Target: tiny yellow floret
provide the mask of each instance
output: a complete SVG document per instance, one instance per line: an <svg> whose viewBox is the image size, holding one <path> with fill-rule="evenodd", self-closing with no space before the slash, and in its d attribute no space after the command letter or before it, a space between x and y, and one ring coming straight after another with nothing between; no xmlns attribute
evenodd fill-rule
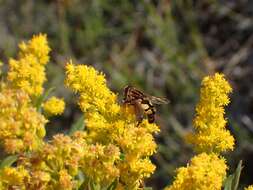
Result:
<svg viewBox="0 0 253 190"><path fill-rule="evenodd" d="M65 104L64 100L53 96L54 97L52 97L43 104L44 112L45 110L46 114L51 115L59 115L63 113L64 112Z"/></svg>

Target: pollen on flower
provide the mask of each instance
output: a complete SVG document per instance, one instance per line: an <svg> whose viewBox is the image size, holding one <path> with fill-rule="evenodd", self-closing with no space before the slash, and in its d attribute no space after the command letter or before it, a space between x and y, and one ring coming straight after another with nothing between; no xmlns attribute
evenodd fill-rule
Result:
<svg viewBox="0 0 253 190"><path fill-rule="evenodd" d="M64 100L62 99L60 99L56 97L51 97L50 99L46 101L43 105L44 111L47 113L45 114L52 115L59 115L63 113L64 112L65 104Z"/></svg>

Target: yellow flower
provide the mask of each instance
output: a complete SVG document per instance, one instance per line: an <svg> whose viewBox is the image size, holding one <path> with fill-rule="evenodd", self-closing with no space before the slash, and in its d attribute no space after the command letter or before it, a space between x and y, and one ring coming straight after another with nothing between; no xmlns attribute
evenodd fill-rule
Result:
<svg viewBox="0 0 253 190"><path fill-rule="evenodd" d="M219 156L220 153L227 150L232 150L234 145L234 139L226 128L226 121L224 117L224 106L228 105L229 101L228 95L232 90L230 86L222 74L216 74L213 76L203 78L200 95L200 101L196 108L196 114L194 122L195 133L188 136L188 140L195 145L196 151L203 152L192 158L190 163L185 167L178 168L176 178L172 185L165 189L166 190L216 190L221 190L223 180L226 176L226 172L227 168L225 159Z"/></svg>
<svg viewBox="0 0 253 190"><path fill-rule="evenodd" d="M120 172L121 170L120 180L124 185L125 183L125 189L138 189L143 182L143 180L141 179L149 177L154 171L156 167L152 164L150 160L147 158L139 159L141 158L135 159L137 158L126 157L126 162L123 162L119 164Z"/></svg>
<svg viewBox="0 0 253 190"><path fill-rule="evenodd" d="M50 49L48 45L47 36L44 34L37 34L39 35L34 35L31 40L30 39L27 43L23 42L19 44L20 52L20 57L23 57L29 54L31 54L35 56L38 60L38 63L42 65L43 65L47 64L49 60L49 56L48 55L50 51Z"/></svg>
<svg viewBox="0 0 253 190"><path fill-rule="evenodd" d="M28 171L25 170L24 167L21 166L19 167L14 168L10 167L6 167L2 170L0 172L0 178L2 189L15 189L26 190L25 184L29 181L29 176Z"/></svg>
<svg viewBox="0 0 253 190"><path fill-rule="evenodd" d="M98 183L110 185L115 179L119 177L119 170L117 167L116 162L118 162L120 158L120 153L119 148L113 145L109 145L105 146L97 144L98 145L93 145L87 146L86 150L85 148L85 153L80 165L84 174L90 178L93 182Z"/></svg>
<svg viewBox="0 0 253 190"><path fill-rule="evenodd" d="M32 172L30 172L30 179L29 183L25 184L30 187L28 188L31 190L35 190L40 189L44 190L48 189L48 183L50 182L51 178L50 174L47 172L42 171L38 170L36 172L36 170Z"/></svg>
<svg viewBox="0 0 253 190"><path fill-rule="evenodd" d="M0 91L0 142L1 140L5 151L12 154L29 150L34 150L40 147L43 142L43 138L45 134L45 130L44 126L47 121L41 114L37 112L35 108L31 105L31 101L28 95L24 91L20 90L11 89L6 86L3 82Z"/></svg>
<svg viewBox="0 0 253 190"><path fill-rule="evenodd" d="M196 150L203 152L214 152L218 153L233 149L234 145L234 139L231 135L229 131L225 129L226 123L224 116L224 106L229 103L228 92L229 94L232 90L228 82L225 80L223 75L217 73L213 76L203 78L200 95L200 101L196 108L196 115L194 121L194 126L196 133L192 135L189 139L195 146Z"/></svg>
<svg viewBox="0 0 253 190"><path fill-rule="evenodd" d="M29 95L32 95L37 96L42 94L43 90L42 84L44 83L46 79L45 74L45 68L38 63L36 58L32 55L29 54L18 60L10 59L9 64L10 68L8 74L8 81L10 81L12 86L18 89L22 89L26 91Z"/></svg>
<svg viewBox="0 0 253 190"><path fill-rule="evenodd" d="M68 173L66 170L61 170L59 173L59 189L70 190L72 190L73 189L72 178Z"/></svg>
<svg viewBox="0 0 253 190"><path fill-rule="evenodd" d="M105 76L97 71L93 68L85 65L79 65L75 66L71 61L66 66L66 77L65 84L75 92L80 94L78 103L85 116L85 125L87 129L86 140L90 143L95 145L95 151L90 156L89 162L84 162L83 171L85 171L97 182L102 184L111 182L118 178L123 181L122 185L127 189L138 189L143 180L151 175L154 171L155 167L151 162L148 157L154 154L156 150L156 144L154 140L153 134L159 132L159 128L154 124L149 124L145 119L138 128L135 116L131 108L122 106L117 103L117 96L107 88L106 83ZM109 162L102 160L94 160L94 156L99 157L106 153L103 150L107 148L109 145L120 151L117 155L121 155L121 160L117 157ZM100 168L99 170L91 170L90 165ZM106 177L108 172L110 177L111 178ZM106 165L107 169L104 168ZM109 168L111 172L108 171Z"/></svg>
<svg viewBox="0 0 253 190"><path fill-rule="evenodd" d="M100 73L93 68L85 65L80 65L74 66L71 60L66 66L66 73L67 77L65 83L68 87L72 88L74 92L80 92L80 98L79 105L83 112L99 110L103 115L112 118L115 113L119 111L120 107L114 103L117 101L117 96L109 90L106 86L106 81L104 75Z"/></svg>
<svg viewBox="0 0 253 190"><path fill-rule="evenodd" d="M48 54L50 50L48 46L46 35L39 34L41 35L34 36L27 44L23 42L19 45L20 49L19 58L17 59L10 59L9 62L8 80L12 86L12 87L25 90L28 94L37 97L43 93L43 84L46 80L45 71L45 64L48 62L49 58Z"/></svg>
<svg viewBox="0 0 253 190"><path fill-rule="evenodd" d="M12 154L19 152L23 152L24 151L26 147L25 148L24 143L22 139L11 138L7 138L5 139L1 139L3 140L3 144L5 152Z"/></svg>
<svg viewBox="0 0 253 190"><path fill-rule="evenodd" d="M251 185L246 188L243 189L245 190L253 190L253 185Z"/></svg>
<svg viewBox="0 0 253 190"><path fill-rule="evenodd" d="M190 162L187 166L188 167L182 167L178 169L177 170L177 175L175 180L172 185L165 189L166 190L198 190L196 189L203 190L220 190L222 186L223 181L226 176L226 172L227 168L226 164L225 159L213 153L211 154L202 153L192 158Z"/></svg>
<svg viewBox="0 0 253 190"><path fill-rule="evenodd" d="M43 107L45 112L49 115L59 115L63 113L64 112L65 104L64 100L63 99L55 98L57 97L52 97L44 103Z"/></svg>
<svg viewBox="0 0 253 190"><path fill-rule="evenodd" d="M81 165L81 160L85 157L86 144L85 140L81 139L82 135L70 137L62 134L57 134L59 135L55 135L50 143L44 143L42 148L32 152L30 155L27 155L18 163L23 166L30 172L30 180L26 187L33 190L40 189L75 189L77 184L75 178Z"/></svg>
<svg viewBox="0 0 253 190"><path fill-rule="evenodd" d="M95 183L107 186L111 184L119 175L119 170L116 164L120 159L120 152L117 146L111 145L104 146L104 145L88 145L85 138L87 133L79 131L72 135L71 137L60 134L54 136L52 141L48 143L45 143L41 149L34 151L29 155L25 155L18 164L25 167L30 172L30 180L26 184L26 188L31 190L40 189L73 189L77 188L78 182L76 178L78 171L82 171L85 176Z"/></svg>
<svg viewBox="0 0 253 190"><path fill-rule="evenodd" d="M121 129L119 128L121 131L113 131L112 136L115 140L115 141L121 148L125 154L135 155L137 157L148 156L153 155L157 147L153 137L145 127L136 127L136 125L132 125L127 128L125 128L125 127L120 125L120 123L116 123L119 127L121 126ZM149 126L148 122L145 121L143 122L147 125L145 126Z"/></svg>

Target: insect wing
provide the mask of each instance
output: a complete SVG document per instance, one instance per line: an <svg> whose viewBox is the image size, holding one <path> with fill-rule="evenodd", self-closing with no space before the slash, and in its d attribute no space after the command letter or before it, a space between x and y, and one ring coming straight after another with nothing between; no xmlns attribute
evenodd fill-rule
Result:
<svg viewBox="0 0 253 190"><path fill-rule="evenodd" d="M148 96L148 97L153 104L158 104L156 105L164 104L168 104L170 102L167 98L159 97L152 96Z"/></svg>

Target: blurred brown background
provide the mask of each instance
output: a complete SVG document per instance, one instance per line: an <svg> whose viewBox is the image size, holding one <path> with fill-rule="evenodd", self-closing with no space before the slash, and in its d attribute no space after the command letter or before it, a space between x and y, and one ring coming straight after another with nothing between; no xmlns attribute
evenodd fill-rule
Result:
<svg viewBox="0 0 253 190"><path fill-rule="evenodd" d="M64 65L70 57L76 62L91 65L106 74L110 88L121 95L121 91L126 84L131 84L151 94L159 96L166 96L171 100L171 104L159 107L159 117L157 122L161 127L161 133L156 138L159 145L158 153L154 156L153 161L157 166L156 172L147 184L155 189L160 189L170 183L173 178L175 168L184 165L194 153L191 146L185 144L183 137L187 131L192 130L192 120L194 116L194 108L198 99L201 79L206 75L217 71L224 73L234 89L231 99L232 102L227 109L227 115L229 128L236 139L236 150L225 155L231 167L229 173L233 172L239 160L242 159L244 164L241 181L241 187L253 183L253 85L253 1L247 0L126 0L51 0L46 1L38 0L26 0L22 1L10 0L0 0L0 58L4 63L8 63L8 58L17 56L17 44L22 40L30 39L33 34L42 33L47 33L50 45L52 49L50 63L47 67L48 81L46 87L56 86L57 88L54 94L65 98L67 102L67 109L62 117L54 117L48 125L48 138L59 132L66 132L81 114L75 103L75 97L63 86L64 76Z"/></svg>

